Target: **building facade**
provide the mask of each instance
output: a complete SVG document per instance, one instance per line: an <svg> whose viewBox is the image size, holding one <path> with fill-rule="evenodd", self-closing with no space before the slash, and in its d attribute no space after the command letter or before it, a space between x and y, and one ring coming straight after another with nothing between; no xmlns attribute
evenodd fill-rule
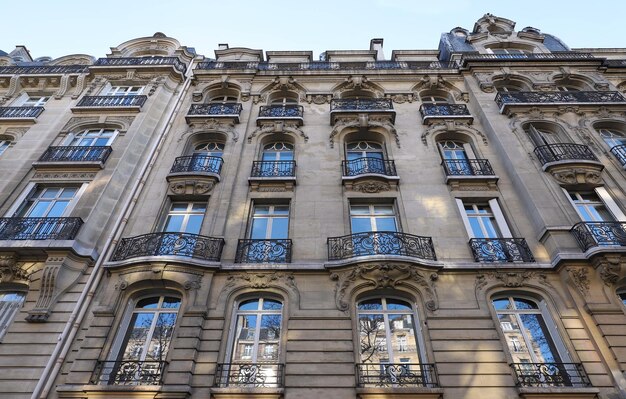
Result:
<svg viewBox="0 0 626 399"><path fill-rule="evenodd" d="M369 50L326 51L317 62L310 51L264 51L222 45L210 59L160 33L119 44L104 58L79 55L33 60L24 47L0 55L0 243L0 398L366 398L626 398L626 49L570 49L558 38L531 27L516 31L514 21L486 14L469 30L458 28L442 35L438 50L395 50L385 59L382 39L372 39Z"/></svg>

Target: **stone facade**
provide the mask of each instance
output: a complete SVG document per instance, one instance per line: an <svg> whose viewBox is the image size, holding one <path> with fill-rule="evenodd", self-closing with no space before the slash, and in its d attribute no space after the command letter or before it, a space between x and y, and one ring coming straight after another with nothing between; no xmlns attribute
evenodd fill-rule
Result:
<svg viewBox="0 0 626 399"><path fill-rule="evenodd" d="M0 398L412 398L626 398L626 172L626 49L569 49L560 39L530 27L515 31L515 22L487 14L469 31L458 27L442 35L438 50L396 50L385 60L380 39L372 40L369 50L325 52L320 62L307 51L266 51L222 46L211 60L159 33L120 44L104 58L76 55L34 62L24 47L0 58L1 211L0 240Z"/></svg>

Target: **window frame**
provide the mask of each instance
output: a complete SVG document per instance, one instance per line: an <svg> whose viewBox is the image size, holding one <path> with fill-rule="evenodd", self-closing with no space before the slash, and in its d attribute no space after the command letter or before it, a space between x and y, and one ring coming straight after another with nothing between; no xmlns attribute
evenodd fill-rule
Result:
<svg viewBox="0 0 626 399"><path fill-rule="evenodd" d="M145 88L145 86L121 85L115 85L108 83L103 89L100 95L105 96L113 96L124 97L137 96L142 95ZM139 90L132 90L137 89Z"/></svg>
<svg viewBox="0 0 626 399"><path fill-rule="evenodd" d="M69 217L87 188L89 183L67 184L47 184L36 182L29 182L21 193L15 200L4 216L9 218L16 217L18 213L22 208L30 197L36 192L39 187L78 187L78 190L70 202L65 209L61 217Z"/></svg>
<svg viewBox="0 0 626 399"><path fill-rule="evenodd" d="M292 211L291 206L291 202L267 203L253 201L251 208L246 237L253 240L288 240L290 236L291 224L291 215ZM271 236L273 231L273 226L274 218L285 218L284 214L274 214L273 212L276 207L287 207L287 212L286 216L287 222L287 237L283 238L268 238L268 235ZM265 238L253 238L253 233L255 217L257 207L269 207L267 214L260 214L259 219L268 219L267 222L265 232Z"/></svg>
<svg viewBox="0 0 626 399"><path fill-rule="evenodd" d="M626 216L617 203L609 193L605 187L597 187L592 190L607 209L607 210L613 217L615 222L626 222ZM568 200L576 212L581 222L594 222L592 221L585 221L578 209L575 201L571 198L570 194L571 192L580 193L589 192L589 190L577 191L569 190L562 188L563 191Z"/></svg>
<svg viewBox="0 0 626 399"><path fill-rule="evenodd" d="M376 222L377 216L382 217L387 217L391 216L393 218L395 226L395 232L402 232L402 228L400 222L399 213L395 202L373 202L349 201L348 206L349 226L351 234L357 234L371 232L388 232L391 230L378 230L377 221ZM355 233L353 226L353 218L362 219L369 219L372 230ZM353 207L360 207L368 206L368 214L353 214ZM380 213L376 213L375 207L387 207L391 208L392 214Z"/></svg>
<svg viewBox="0 0 626 399"><path fill-rule="evenodd" d="M78 132L71 132L67 135L63 141L63 146L80 147L94 147L93 143L89 145L70 144L77 139L81 140L85 138L84 136L91 133L97 133L98 135L93 137L99 138L101 134L108 132L112 132L111 136L108 139L104 146L110 146L119 134L119 130L110 128L88 128Z"/></svg>
<svg viewBox="0 0 626 399"><path fill-rule="evenodd" d="M204 223L206 218L206 213L208 209L207 203L204 201L171 201L167 210L164 214L160 228L160 231L164 233L183 233L200 235ZM190 233L186 231L186 229L192 216L196 216L202 214L202 219L200 223L200 228L198 233ZM167 231L166 228L171 216L179 216L183 215L183 220L179 231ZM176 211L172 208L177 204L187 204L186 211ZM194 211L194 205L201 205L205 208L202 212Z"/></svg>
<svg viewBox="0 0 626 399"><path fill-rule="evenodd" d="M493 198L486 201L486 202L490 209L496 222L496 226L500 233L501 237L493 237L496 238L514 238L505 217L499 205L499 202L497 198ZM455 198L456 203L460 213L466 232L470 239L478 238L475 235L465 208L465 206L470 204L479 205L486 203L484 201L459 198Z"/></svg>
<svg viewBox="0 0 626 399"><path fill-rule="evenodd" d="M20 312L24 305L26 300L27 292L20 290L4 290L0 292L0 304L4 304L0 308L0 343L4 337ZM21 301L7 301L2 299L4 296L13 295L21 295ZM16 303L18 305L8 305Z"/></svg>

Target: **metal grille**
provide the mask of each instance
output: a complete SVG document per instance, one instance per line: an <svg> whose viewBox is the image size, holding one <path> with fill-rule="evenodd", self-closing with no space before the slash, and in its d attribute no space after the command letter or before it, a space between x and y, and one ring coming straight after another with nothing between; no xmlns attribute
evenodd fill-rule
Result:
<svg viewBox="0 0 626 399"><path fill-rule="evenodd" d="M486 159L469 159L467 160L444 160L443 163L444 169L447 176L493 176L495 174L488 160Z"/></svg>
<svg viewBox="0 0 626 399"><path fill-rule="evenodd" d="M626 246L626 223L616 222L580 222L573 226L571 230L572 233L578 242L582 250L585 251L593 247L605 245L609 245Z"/></svg>
<svg viewBox="0 0 626 399"><path fill-rule="evenodd" d="M100 162L104 163L112 152L111 146L55 146L53 147L49 147L39 159L38 162Z"/></svg>
<svg viewBox="0 0 626 399"><path fill-rule="evenodd" d="M202 173L213 173L219 175L223 165L223 159L219 157L197 154L188 156L177 157L169 173L199 172Z"/></svg>
<svg viewBox="0 0 626 399"><path fill-rule="evenodd" d="M514 104L552 104L575 103L625 103L626 100L620 92L616 91L568 91L540 92L520 91L518 92L500 92L496 95L495 100L500 109L507 105Z"/></svg>
<svg viewBox="0 0 626 399"><path fill-rule="evenodd" d="M526 387L589 387L591 384L585 371L581 364L567 363L513 363L511 366L515 373L517 381L517 386Z"/></svg>
<svg viewBox="0 0 626 399"><path fill-rule="evenodd" d="M400 232L364 232L338 237L331 237L327 239L329 261L347 259L360 256L379 255L397 255L435 261L436 257L434 248L431 237L426 237L413 235Z"/></svg>
<svg viewBox="0 0 626 399"><path fill-rule="evenodd" d="M156 56L154 57L133 57L111 58L100 58L92 65L97 66L112 66L155 65L172 65L177 70L184 74L186 71L186 65L176 57L160 57Z"/></svg>
<svg viewBox="0 0 626 399"><path fill-rule="evenodd" d="M260 106L259 117L264 118L303 118L303 107L299 105L292 104L288 104L284 105L278 105Z"/></svg>
<svg viewBox="0 0 626 399"><path fill-rule="evenodd" d="M44 111L44 107L0 107L0 118L36 118Z"/></svg>
<svg viewBox="0 0 626 399"><path fill-rule="evenodd" d="M291 263L292 239L240 239L237 248L235 263Z"/></svg>
<svg viewBox="0 0 626 399"><path fill-rule="evenodd" d="M372 157L363 157L348 161L342 161L343 176L356 176L366 174L379 174L387 176L397 176L394 161L381 159Z"/></svg>
<svg viewBox="0 0 626 399"><path fill-rule="evenodd" d="M437 117L471 117L471 115L465 104L430 104L426 103L421 105L419 110L422 117L422 119Z"/></svg>
<svg viewBox="0 0 626 399"><path fill-rule="evenodd" d="M283 386L284 365L279 363L223 363L217 365L214 385L217 387L227 387L231 386L240 387L262 387L279 388Z"/></svg>
<svg viewBox="0 0 626 399"><path fill-rule="evenodd" d="M381 98L362 98L360 99L335 99L331 100L330 107L331 111L366 111L389 110L393 110L393 105L391 99Z"/></svg>
<svg viewBox="0 0 626 399"><path fill-rule="evenodd" d="M209 261L219 261L224 244L224 239L209 237L189 233L175 232L162 232L160 233L153 233L127 238L123 238L118 245L111 259L113 261L119 261L132 258L148 256L180 256L194 258Z"/></svg>
<svg viewBox="0 0 626 399"><path fill-rule="evenodd" d="M120 361L98 361L91 380L91 384L108 385L161 385L165 366L168 364L164 361L143 361L124 360Z"/></svg>
<svg viewBox="0 0 626 399"><path fill-rule="evenodd" d="M130 95L128 96L84 96L77 104L78 107L130 107L132 106L139 107L143 106L147 99L147 96L143 95Z"/></svg>
<svg viewBox="0 0 626 399"><path fill-rule="evenodd" d="M251 177L295 177L296 161L254 161L252 167L251 173Z"/></svg>
<svg viewBox="0 0 626 399"><path fill-rule="evenodd" d="M403 363L363 363L356 365L358 387L423 387L434 388L439 387L438 377L435 365L431 364Z"/></svg>
<svg viewBox="0 0 626 399"><path fill-rule="evenodd" d="M469 242L475 261L480 262L536 262L527 243L524 238L472 238Z"/></svg>
<svg viewBox="0 0 626 399"><path fill-rule="evenodd" d="M566 160L580 160L599 161L590 148L585 145L566 143L560 143L558 144L552 144L536 147L534 151L535 154L543 165L547 163Z"/></svg>
<svg viewBox="0 0 626 399"><path fill-rule="evenodd" d="M73 240L78 232L83 223L82 219L77 217L54 217L50 218L42 217L12 217L10 218L0 218L0 240Z"/></svg>
<svg viewBox="0 0 626 399"><path fill-rule="evenodd" d="M242 105L239 103L210 103L208 104L192 104L189 110L187 115L192 116L229 116L234 115L239 116L242 110Z"/></svg>

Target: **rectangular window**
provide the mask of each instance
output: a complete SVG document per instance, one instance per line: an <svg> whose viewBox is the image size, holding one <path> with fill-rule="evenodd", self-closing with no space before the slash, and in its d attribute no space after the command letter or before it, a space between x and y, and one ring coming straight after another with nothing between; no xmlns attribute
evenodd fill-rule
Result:
<svg viewBox="0 0 626 399"><path fill-rule="evenodd" d="M70 206L77 197L80 187L63 187L37 186L18 208L14 216L19 217L43 217L50 218L67 216L70 210Z"/></svg>
<svg viewBox="0 0 626 399"><path fill-rule="evenodd" d="M176 202L171 204L170 209L166 217L165 223L163 228L163 232L175 232L196 234L200 233L204 216L206 211L206 203L186 202Z"/></svg>
<svg viewBox="0 0 626 399"><path fill-rule="evenodd" d="M2 339L13 320L19 311L25 299L25 293L19 292L8 292L0 294L0 339Z"/></svg>
<svg viewBox="0 0 626 399"><path fill-rule="evenodd" d="M626 218L617 204L604 187L599 187L592 191L581 192L575 191L566 191L568 198L574 207L583 222L601 222L626 221Z"/></svg>
<svg viewBox="0 0 626 399"><path fill-rule="evenodd" d="M143 92L143 87L139 86L112 86L106 90L104 95L109 96L132 96L139 95Z"/></svg>
<svg viewBox="0 0 626 399"><path fill-rule="evenodd" d="M396 219L394 207L393 205L361 204L353 204L350 207L351 228L352 234L355 234L365 232L380 232L384 231L389 232L394 232L398 231L398 227Z"/></svg>
<svg viewBox="0 0 626 399"><path fill-rule="evenodd" d="M457 204L460 211L467 232L470 238L510 238L512 236L505 219L500 209L497 199L492 199L486 202L473 202L456 198Z"/></svg>
<svg viewBox="0 0 626 399"><path fill-rule="evenodd" d="M250 231L250 239L270 240L275 239L287 239L289 235L288 233L289 227L289 205L254 205Z"/></svg>
<svg viewBox="0 0 626 399"><path fill-rule="evenodd" d="M111 129L91 129L76 133L71 133L65 141L65 146L80 146L84 147L101 146L109 146L117 134L117 130Z"/></svg>
<svg viewBox="0 0 626 399"><path fill-rule="evenodd" d="M49 96L28 96L25 101L21 104L21 106L28 107L39 107L44 106L47 101L49 100Z"/></svg>

